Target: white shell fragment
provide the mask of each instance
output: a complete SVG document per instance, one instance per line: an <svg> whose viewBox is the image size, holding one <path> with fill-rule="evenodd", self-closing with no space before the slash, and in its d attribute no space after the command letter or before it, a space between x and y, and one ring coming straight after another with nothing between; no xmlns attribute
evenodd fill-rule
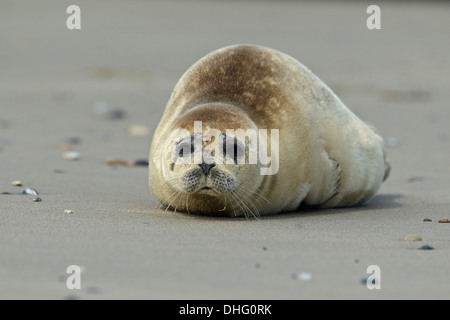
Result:
<svg viewBox="0 0 450 320"><path fill-rule="evenodd" d="M307 281L311 281L313 276L312 275L311 273L307 272L300 272L298 273L293 275L293 278L297 280Z"/></svg>
<svg viewBox="0 0 450 320"><path fill-rule="evenodd" d="M22 190L21 194L28 195L38 195L38 192L34 189L30 188L26 188Z"/></svg>
<svg viewBox="0 0 450 320"><path fill-rule="evenodd" d="M149 127L141 125L133 124L128 129L129 134L135 136L148 136L151 134L151 130Z"/></svg>
<svg viewBox="0 0 450 320"><path fill-rule="evenodd" d="M410 242L417 241L422 241L422 238L420 236L414 235L408 235L404 237L404 240L407 241L412 241Z"/></svg>
<svg viewBox="0 0 450 320"><path fill-rule="evenodd" d="M14 186L18 187L23 186L23 183L21 181L17 180L11 182L12 186Z"/></svg>
<svg viewBox="0 0 450 320"><path fill-rule="evenodd" d="M71 210L64 210L64 213L67 214L73 214L73 211Z"/></svg>
<svg viewBox="0 0 450 320"><path fill-rule="evenodd" d="M68 151L63 153L62 157L64 160L71 161L79 160L80 158L80 153L75 151Z"/></svg>

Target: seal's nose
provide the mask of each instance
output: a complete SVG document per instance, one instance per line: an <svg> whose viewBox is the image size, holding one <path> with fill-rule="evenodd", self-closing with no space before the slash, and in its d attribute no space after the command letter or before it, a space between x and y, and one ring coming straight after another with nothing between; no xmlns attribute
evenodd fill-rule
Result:
<svg viewBox="0 0 450 320"><path fill-rule="evenodd" d="M198 165L202 168L204 174L207 175L211 169L212 168L216 165L214 163L212 164L208 164L204 162Z"/></svg>

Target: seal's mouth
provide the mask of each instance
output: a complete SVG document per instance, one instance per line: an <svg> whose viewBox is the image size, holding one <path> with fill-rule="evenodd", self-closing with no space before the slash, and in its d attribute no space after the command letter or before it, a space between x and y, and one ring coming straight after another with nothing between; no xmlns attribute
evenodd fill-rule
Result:
<svg viewBox="0 0 450 320"><path fill-rule="evenodd" d="M196 192L198 193L211 194L216 194L216 193L212 188L208 187L204 187L200 189Z"/></svg>

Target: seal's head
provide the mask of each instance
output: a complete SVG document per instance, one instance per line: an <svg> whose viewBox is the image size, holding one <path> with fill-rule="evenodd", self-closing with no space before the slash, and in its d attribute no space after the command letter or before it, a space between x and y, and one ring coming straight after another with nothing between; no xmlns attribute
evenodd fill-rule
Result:
<svg viewBox="0 0 450 320"><path fill-rule="evenodd" d="M235 112L232 106L216 103L197 106L177 121L167 139L161 155L162 159L162 175L165 181L162 191L164 195L162 201L167 207L191 213L214 215L258 215L259 210L253 195L258 193L258 188L263 179L259 172L259 165L255 155L257 142L255 137L256 125L250 120L242 116L242 112Z"/></svg>

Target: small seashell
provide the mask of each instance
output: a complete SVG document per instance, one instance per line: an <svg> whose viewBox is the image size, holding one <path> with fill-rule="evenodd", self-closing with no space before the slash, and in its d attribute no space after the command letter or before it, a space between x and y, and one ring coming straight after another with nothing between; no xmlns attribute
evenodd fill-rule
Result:
<svg viewBox="0 0 450 320"><path fill-rule="evenodd" d="M107 159L107 164L113 166L128 166L128 163L126 161L119 159L118 159L111 158Z"/></svg>
<svg viewBox="0 0 450 320"><path fill-rule="evenodd" d="M422 220L425 222L432 222L432 219L426 218Z"/></svg>
<svg viewBox="0 0 450 320"><path fill-rule="evenodd" d="M39 197L35 198L34 197L32 201L35 202L42 202L42 199Z"/></svg>
<svg viewBox="0 0 450 320"><path fill-rule="evenodd" d="M422 241L422 238L420 236L414 235L409 235L405 236L403 240L408 241Z"/></svg>
<svg viewBox="0 0 450 320"><path fill-rule="evenodd" d="M17 180L11 182L12 186L14 186L18 187L23 186L23 183L21 181Z"/></svg>
<svg viewBox="0 0 450 320"><path fill-rule="evenodd" d="M134 136L148 136L151 134L151 130L150 128L146 126L133 124L128 129L128 133Z"/></svg>
<svg viewBox="0 0 450 320"><path fill-rule="evenodd" d="M71 161L75 161L80 159L80 153L75 151L68 151L63 153L62 158L65 160Z"/></svg>
<svg viewBox="0 0 450 320"><path fill-rule="evenodd" d="M439 223L450 223L450 220L448 219L442 219L437 222Z"/></svg>
<svg viewBox="0 0 450 320"><path fill-rule="evenodd" d="M68 144L60 144L59 146L59 150L64 151L72 151L73 149L72 145Z"/></svg>
<svg viewBox="0 0 450 320"><path fill-rule="evenodd" d="M64 210L64 213L67 214L73 214L73 211L71 210Z"/></svg>
<svg viewBox="0 0 450 320"><path fill-rule="evenodd" d="M21 194L28 195L38 195L38 192L34 189L30 188L26 188L22 190Z"/></svg>
<svg viewBox="0 0 450 320"><path fill-rule="evenodd" d="M308 272L300 272L298 273L293 275L293 278L297 280L308 281L312 280L312 274Z"/></svg>
<svg viewBox="0 0 450 320"><path fill-rule="evenodd" d="M410 183L411 183L419 181L423 181L424 179L423 177L419 176L413 176L409 177L405 180Z"/></svg>

